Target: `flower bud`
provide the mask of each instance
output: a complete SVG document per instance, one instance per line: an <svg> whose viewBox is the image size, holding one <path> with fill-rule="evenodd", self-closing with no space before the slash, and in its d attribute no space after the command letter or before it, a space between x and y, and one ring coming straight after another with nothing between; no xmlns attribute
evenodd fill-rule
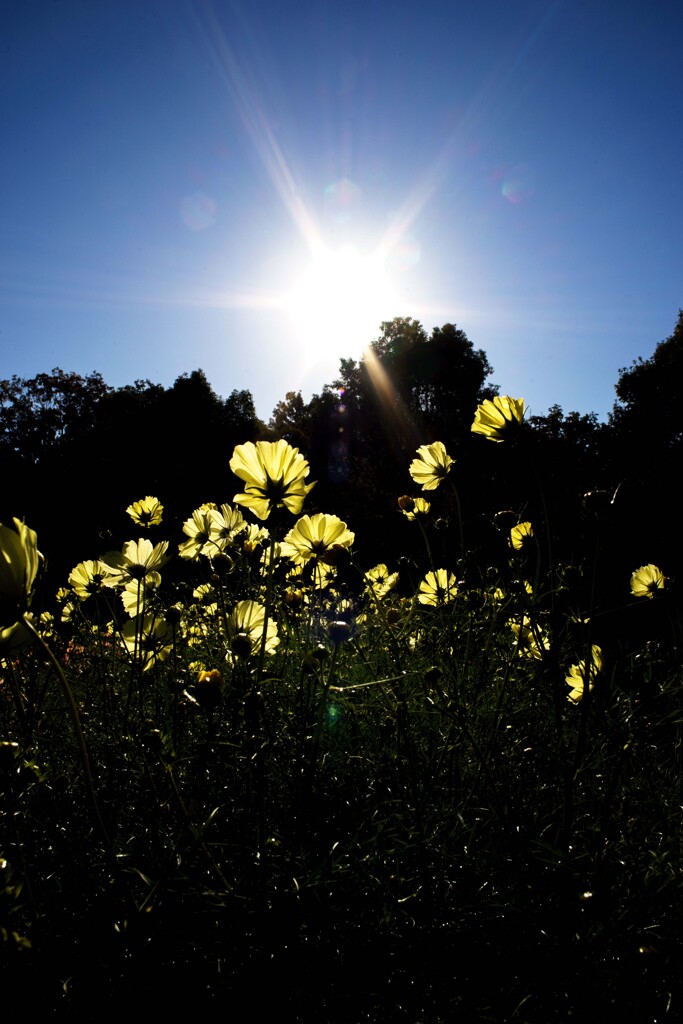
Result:
<svg viewBox="0 0 683 1024"><path fill-rule="evenodd" d="M177 625L180 621L182 616L183 608L182 604L177 603L167 608L165 615L165 621L171 625Z"/></svg>
<svg viewBox="0 0 683 1024"><path fill-rule="evenodd" d="M352 635L352 627L345 621L339 620L330 623L328 627L328 634L332 643L335 647L350 639Z"/></svg>
<svg viewBox="0 0 683 1024"><path fill-rule="evenodd" d="M248 634L244 632L239 632L234 637L231 644L231 651L238 657L246 658L250 656L252 652L252 643Z"/></svg>
<svg viewBox="0 0 683 1024"><path fill-rule="evenodd" d="M201 707L206 711L215 709L219 704L224 681L221 672L216 669L199 672L195 692L196 698Z"/></svg>
<svg viewBox="0 0 683 1024"><path fill-rule="evenodd" d="M284 593L284 599L286 604L293 609L299 608L302 604L304 600L304 591L298 588L288 587Z"/></svg>

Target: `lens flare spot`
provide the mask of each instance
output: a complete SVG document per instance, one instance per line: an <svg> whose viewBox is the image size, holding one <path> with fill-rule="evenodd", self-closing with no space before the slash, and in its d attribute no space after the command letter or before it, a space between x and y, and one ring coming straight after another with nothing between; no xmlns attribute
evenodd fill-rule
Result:
<svg viewBox="0 0 683 1024"><path fill-rule="evenodd" d="M348 222L356 208L360 205L361 197L361 189L350 180L346 178L326 187L324 193L325 207L328 218L335 223L340 224Z"/></svg>
<svg viewBox="0 0 683 1024"><path fill-rule="evenodd" d="M331 727L336 724L339 718L340 712L338 707L334 705L329 705L327 711L327 715L328 723Z"/></svg>
<svg viewBox="0 0 683 1024"><path fill-rule="evenodd" d="M183 223L188 229L196 232L204 230L213 224L216 216L217 204L213 199L201 190L185 197L180 203L180 216Z"/></svg>
<svg viewBox="0 0 683 1024"><path fill-rule="evenodd" d="M392 267L399 271L405 271L416 267L420 260L421 254L420 244L414 238L406 237L395 248L392 258Z"/></svg>
<svg viewBox="0 0 683 1024"><path fill-rule="evenodd" d="M518 204L523 202L530 198L534 190L533 178L529 168L525 165L519 165L506 175L501 190L503 197L513 204Z"/></svg>

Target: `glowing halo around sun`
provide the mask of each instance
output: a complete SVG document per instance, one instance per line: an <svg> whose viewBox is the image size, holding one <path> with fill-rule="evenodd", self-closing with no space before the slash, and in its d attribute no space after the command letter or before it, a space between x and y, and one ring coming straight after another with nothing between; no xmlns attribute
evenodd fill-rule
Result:
<svg viewBox="0 0 683 1024"><path fill-rule="evenodd" d="M356 356L377 336L381 322L392 319L396 314L398 294L387 273L382 256L375 253L365 255L349 244L335 250L320 245L310 262L283 297L282 306L290 317L303 352L309 360L317 355Z"/></svg>

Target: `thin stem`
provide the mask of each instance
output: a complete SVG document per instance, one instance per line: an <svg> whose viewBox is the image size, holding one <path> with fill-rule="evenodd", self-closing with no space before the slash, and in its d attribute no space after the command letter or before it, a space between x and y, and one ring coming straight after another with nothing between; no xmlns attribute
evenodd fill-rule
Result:
<svg viewBox="0 0 683 1024"><path fill-rule="evenodd" d="M35 628L28 615L24 612L21 622L42 648L51 663L57 674L67 706L78 745L86 786L98 826L106 846L110 851L112 846L110 838L101 813L95 791L88 750L80 719L78 709L70 686L59 663L50 648Z"/></svg>

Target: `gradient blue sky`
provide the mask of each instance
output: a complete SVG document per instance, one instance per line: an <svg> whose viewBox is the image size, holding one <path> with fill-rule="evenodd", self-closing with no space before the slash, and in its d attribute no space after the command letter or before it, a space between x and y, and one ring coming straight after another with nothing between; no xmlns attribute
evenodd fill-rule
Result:
<svg viewBox="0 0 683 1024"><path fill-rule="evenodd" d="M488 355L501 391L523 397L537 414L556 404L605 417L613 402L618 370L671 334L683 299L683 93L680 81L681 0L425 0L421 2L227 2L223 0L5 0L0 19L0 377L29 376L56 366L84 373L98 369L113 386L145 377L168 386L179 374L201 367L219 395L248 387L264 419L287 391L301 389L306 397L334 379L341 357L358 357L386 319L409 314L427 327L454 322Z"/></svg>

